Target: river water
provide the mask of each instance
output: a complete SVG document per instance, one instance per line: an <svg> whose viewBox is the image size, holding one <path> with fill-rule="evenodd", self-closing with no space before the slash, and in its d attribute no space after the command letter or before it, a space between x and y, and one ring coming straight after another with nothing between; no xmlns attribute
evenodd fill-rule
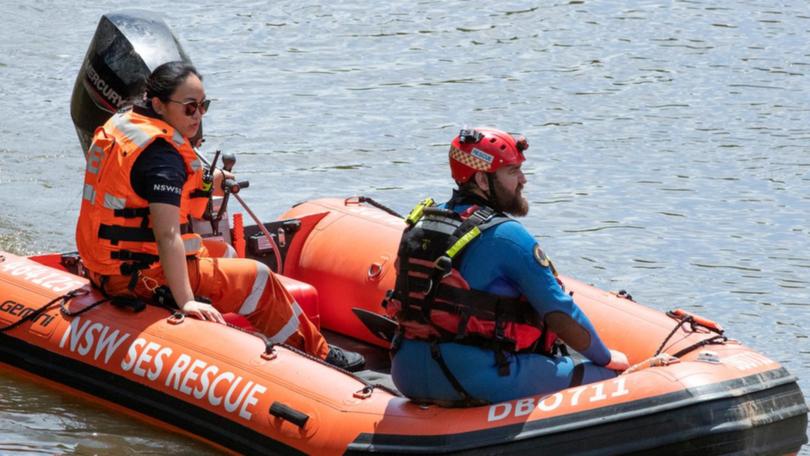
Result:
<svg viewBox="0 0 810 456"><path fill-rule="evenodd" d="M206 120L206 154L221 149L237 153L237 173L252 184L243 195L257 214L273 219L294 203L321 196L368 195L402 212L427 195L445 198L451 185L445 158L449 141L462 125L489 125L525 134L529 140L526 195L533 207L525 222L563 272L607 289L628 289L637 301L662 309L681 307L721 322L732 336L785 365L799 379L806 396L810 390L810 231L807 223L810 206L810 8L805 1L700 0L615 2L567 1L285 1L243 1L227 6L209 6L202 2L140 2L139 8L166 12L166 21L204 77L208 96L214 100ZM131 7L127 1L0 1L5 23L0 31L0 249L21 253L71 250L85 162L68 112L72 86L101 14ZM168 433L78 398L43 387L10 372L0 371L0 454L200 454L213 451L188 438Z"/></svg>

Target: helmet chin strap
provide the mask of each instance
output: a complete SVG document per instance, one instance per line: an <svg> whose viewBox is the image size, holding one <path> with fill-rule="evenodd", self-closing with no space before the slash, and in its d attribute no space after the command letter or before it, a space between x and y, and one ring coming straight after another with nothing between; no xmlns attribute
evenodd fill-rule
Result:
<svg viewBox="0 0 810 456"><path fill-rule="evenodd" d="M494 173L486 173L487 180L489 188L487 194L487 198L491 206L491 208L499 212L503 212L498 202L495 187L495 180Z"/></svg>
<svg viewBox="0 0 810 456"><path fill-rule="evenodd" d="M484 204L499 212L504 212L498 202L495 187L495 178L493 173L485 173L488 184L488 190L484 190L474 178L475 187L470 187L465 185L459 184L458 193L454 192L454 199L457 195L460 201L465 196L479 202L473 204Z"/></svg>

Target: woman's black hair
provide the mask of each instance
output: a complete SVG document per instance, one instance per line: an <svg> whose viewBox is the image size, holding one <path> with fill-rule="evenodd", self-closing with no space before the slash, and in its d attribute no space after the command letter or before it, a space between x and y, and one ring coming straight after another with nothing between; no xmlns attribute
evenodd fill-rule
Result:
<svg viewBox="0 0 810 456"><path fill-rule="evenodd" d="M158 66L150 75L146 81L145 86L145 96L147 104L151 104L151 100L154 96L163 101L168 101L171 95L186 79L191 74L193 74L202 80L202 76L198 73L196 69L192 64L181 61L171 61Z"/></svg>

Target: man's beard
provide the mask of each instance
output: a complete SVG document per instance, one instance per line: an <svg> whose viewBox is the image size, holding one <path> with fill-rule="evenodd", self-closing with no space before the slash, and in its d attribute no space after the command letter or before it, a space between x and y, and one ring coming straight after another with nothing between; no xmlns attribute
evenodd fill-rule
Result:
<svg viewBox="0 0 810 456"><path fill-rule="evenodd" d="M521 193L523 185L519 184L513 193L511 192L502 185L499 180L494 179L495 193L497 202L500 210L507 214L517 217L522 217L527 215L529 210L529 204L526 198L523 197Z"/></svg>

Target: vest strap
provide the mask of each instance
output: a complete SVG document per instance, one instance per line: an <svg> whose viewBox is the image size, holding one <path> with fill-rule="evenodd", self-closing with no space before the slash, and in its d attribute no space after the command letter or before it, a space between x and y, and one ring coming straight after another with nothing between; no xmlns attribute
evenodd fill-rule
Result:
<svg viewBox="0 0 810 456"><path fill-rule="evenodd" d="M127 250L118 250L110 253L111 259L116 259L127 262L121 264L120 269L121 275L129 275L137 278L138 271L149 268L154 263L159 261L159 256L140 252L134 252ZM134 279L133 278L130 285L134 287Z"/></svg>
<svg viewBox="0 0 810 456"><path fill-rule="evenodd" d="M467 314L483 320L495 320L496 314L502 314L502 321L517 323L531 323L535 314L527 303L517 298L507 298L479 290L458 288L439 283L433 302L431 304L432 310L437 310L459 315ZM395 295L401 302L408 302L409 306L422 307L422 300L417 298ZM421 279L426 286L430 282L426 279Z"/></svg>
<svg viewBox="0 0 810 456"><path fill-rule="evenodd" d="M116 259L127 262L122 263L119 268L121 275L128 275L132 277L131 279L129 288L133 289L138 275L138 271L149 268L154 263L159 261L159 256L145 253L128 251L129 250L118 250L110 253L111 259Z"/></svg>
<svg viewBox="0 0 810 456"><path fill-rule="evenodd" d="M448 381L457 392L461 398L461 405L469 407L489 404L489 402L481 399L478 399L470 395L452 372L442 356L440 348L436 342L431 342L431 356L440 368Z"/></svg>
<svg viewBox="0 0 810 456"><path fill-rule="evenodd" d="M159 261L159 256L157 255L126 250L120 250L116 251L112 251L110 255L112 259L116 259L124 261L151 262Z"/></svg>
<svg viewBox="0 0 810 456"><path fill-rule="evenodd" d="M154 232L150 228L134 227L128 227L116 225L111 225L101 224L98 233L98 238L110 240L114 246L120 241L139 242L155 242Z"/></svg>
<svg viewBox="0 0 810 456"><path fill-rule="evenodd" d="M146 208L132 208L114 209L114 216L118 217L127 218L139 218L148 217L150 213L149 208L145 207Z"/></svg>
<svg viewBox="0 0 810 456"><path fill-rule="evenodd" d="M132 262L128 263L122 263L119 269L121 274L122 275L135 277L130 281L130 290L134 286L134 282L137 278L138 274L137 275L138 271L149 268L154 262Z"/></svg>
<svg viewBox="0 0 810 456"><path fill-rule="evenodd" d="M128 227L117 225L111 225L101 224L98 233L98 238L110 240L114 245L121 241L136 242L155 242L154 233L152 229L147 227ZM180 234L186 234L192 231L189 223L180 225Z"/></svg>
<svg viewBox="0 0 810 456"><path fill-rule="evenodd" d="M211 190L205 190L197 188L190 193L190 198L209 198L211 195Z"/></svg>

